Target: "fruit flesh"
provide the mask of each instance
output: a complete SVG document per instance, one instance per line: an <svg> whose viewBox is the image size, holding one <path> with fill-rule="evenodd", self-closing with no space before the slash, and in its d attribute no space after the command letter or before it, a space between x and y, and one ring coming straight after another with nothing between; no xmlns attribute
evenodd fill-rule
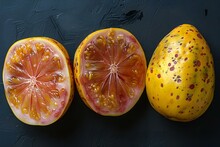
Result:
<svg viewBox="0 0 220 147"><path fill-rule="evenodd" d="M5 61L3 73L3 78L6 96L8 102L13 112L16 116L20 120L25 123L33 125L48 125L56 121L65 111L69 104L71 100L72 90L72 79L70 65L66 62L70 59L68 59L68 55L63 46L54 40L49 38L37 37L20 40L12 45L9 50Z"/></svg>
<svg viewBox="0 0 220 147"><path fill-rule="evenodd" d="M166 117L172 120L179 121L191 121L197 118L203 114L208 108L213 99L215 78L214 73L214 65L212 56L209 48L204 38L203 37L194 26L185 24L178 27L173 30L166 36L162 40L156 49L151 59L147 73L146 84L147 90L147 94L150 102L154 109Z"/></svg>
<svg viewBox="0 0 220 147"><path fill-rule="evenodd" d="M75 56L74 66L75 72L75 78L78 90L82 98L87 105L93 110L98 113L102 115L111 116L115 116L124 114L132 108L138 100L142 93L145 86L146 61L143 50L138 42L134 36L130 33L124 30L115 28L100 30L89 35L81 44L77 50Z"/></svg>

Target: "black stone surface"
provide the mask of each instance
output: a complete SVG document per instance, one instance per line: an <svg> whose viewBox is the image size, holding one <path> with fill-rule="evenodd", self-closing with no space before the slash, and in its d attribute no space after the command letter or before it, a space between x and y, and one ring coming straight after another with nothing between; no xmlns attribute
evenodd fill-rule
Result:
<svg viewBox="0 0 220 147"><path fill-rule="evenodd" d="M146 92L143 93L139 101L131 111L120 117L104 117L94 113L81 101L77 92L75 92L74 99L66 114L58 121L50 126L42 127L30 126L22 123L13 115L5 99L4 90L2 80L0 86L0 146L3 147L26 147L31 146L36 147L63 146L61 147L72 146L146 146L152 147L171 146L220 146L220 111L219 87L220 63L220 14L219 9L220 5L220 1L216 0L174 0L71 0L0 0L0 57L1 75L3 66L4 59L9 47L16 41L23 38L35 36L45 36L53 38L57 40L65 46L72 61L76 49L82 40L90 33L96 30L109 27L118 27L126 29L133 33L137 38L144 49L148 63L154 50L161 39L176 26L185 23L189 23L197 27L207 41L213 54L214 58L216 77L216 84L214 100L205 114L197 120L187 123L180 123L171 121L166 119L154 111L147 100Z"/></svg>

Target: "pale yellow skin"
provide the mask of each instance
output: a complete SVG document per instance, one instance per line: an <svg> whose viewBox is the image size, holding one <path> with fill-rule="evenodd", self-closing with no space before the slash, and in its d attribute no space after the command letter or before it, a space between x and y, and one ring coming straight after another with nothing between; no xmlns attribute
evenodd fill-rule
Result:
<svg viewBox="0 0 220 147"><path fill-rule="evenodd" d="M184 122L191 121L197 118L203 114L207 109L211 103L213 98L214 92L215 79L214 70L214 65L213 58L208 45L203 37L194 26L188 24L184 24L177 27L161 40L154 53L152 57L147 71L146 84L146 88L149 101L153 108L158 112L169 119Z"/></svg>

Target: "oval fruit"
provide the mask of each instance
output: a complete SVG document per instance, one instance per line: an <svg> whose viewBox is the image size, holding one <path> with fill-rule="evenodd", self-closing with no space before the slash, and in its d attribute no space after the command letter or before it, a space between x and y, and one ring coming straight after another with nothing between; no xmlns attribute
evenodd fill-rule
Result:
<svg viewBox="0 0 220 147"><path fill-rule="evenodd" d="M212 101L214 93L214 86L215 82L214 67L213 58L209 47L206 42L204 38L194 26L188 24L184 24L177 27L173 30L167 35L163 38L157 47L150 61L149 66L147 71L146 84L147 95L152 106L155 110L164 116L172 120L185 122L194 120L203 114L207 109Z"/></svg>
<svg viewBox="0 0 220 147"><path fill-rule="evenodd" d="M115 28L109 28L107 29L99 30L89 35L85 38L77 49L74 59L74 75L77 88L82 99L88 107L97 113L106 116L118 116L123 114L129 111L136 103L139 99L145 87L146 69L147 68L145 55L143 50L137 39L129 32L123 29Z"/></svg>
<svg viewBox="0 0 220 147"><path fill-rule="evenodd" d="M56 121L64 114L71 102L73 93L73 76L70 63L68 54L64 47L59 43L51 38L41 37L35 37L31 38L28 38L18 41L12 45L9 49L5 59L3 71L3 80L7 101L11 109L17 118L23 122L27 124L34 125L48 125Z"/></svg>

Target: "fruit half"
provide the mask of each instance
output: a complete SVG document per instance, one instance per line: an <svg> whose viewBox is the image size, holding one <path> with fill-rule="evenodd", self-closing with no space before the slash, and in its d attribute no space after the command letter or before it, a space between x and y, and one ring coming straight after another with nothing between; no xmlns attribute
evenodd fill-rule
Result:
<svg viewBox="0 0 220 147"><path fill-rule="evenodd" d="M5 59L3 71L3 80L5 91L6 98L9 105L16 117L23 122L27 124L34 125L48 125L58 120L64 113L67 109L71 102L73 93L73 76L70 63L68 54L65 48L61 44L54 40L50 38L42 37L34 37L32 38L28 38L18 41L12 45L9 49Z"/></svg>
<svg viewBox="0 0 220 147"><path fill-rule="evenodd" d="M130 110L136 103L139 99L144 89L145 85L146 68L147 68L145 55L143 50L137 39L129 32L123 29L115 28L109 28L107 29L99 30L89 35L85 38L77 49L74 59L74 75L77 88L82 99L86 105L97 113L106 116L118 116L124 114Z"/></svg>

